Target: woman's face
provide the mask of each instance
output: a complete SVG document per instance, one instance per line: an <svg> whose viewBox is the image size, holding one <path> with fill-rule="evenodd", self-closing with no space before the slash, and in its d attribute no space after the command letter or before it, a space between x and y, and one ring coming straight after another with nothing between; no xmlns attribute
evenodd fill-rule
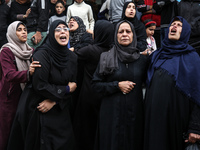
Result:
<svg viewBox="0 0 200 150"><path fill-rule="evenodd" d="M123 23L122 23L119 27L117 35L117 39L119 44L125 46L127 46L132 43L133 39L133 33L129 24L125 22Z"/></svg>
<svg viewBox="0 0 200 150"><path fill-rule="evenodd" d="M66 46L68 44L69 38L69 30L66 25L62 24L60 24L56 27L55 32L55 38L59 45L60 44L62 46Z"/></svg>
<svg viewBox="0 0 200 150"><path fill-rule="evenodd" d="M20 24L16 31L16 34L20 41L24 43L27 41L27 29L24 25Z"/></svg>
<svg viewBox="0 0 200 150"><path fill-rule="evenodd" d="M129 3L125 11L125 16L129 18L134 18L136 13L136 11L135 4L133 3Z"/></svg>
<svg viewBox="0 0 200 150"><path fill-rule="evenodd" d="M177 20L177 21L172 22L171 27L170 25L168 37L170 40L179 40L181 35L182 29L182 22Z"/></svg>
<svg viewBox="0 0 200 150"><path fill-rule="evenodd" d="M68 26L71 32L72 30L72 32L76 30L77 30L79 26L77 22L74 18L71 18L69 21Z"/></svg>

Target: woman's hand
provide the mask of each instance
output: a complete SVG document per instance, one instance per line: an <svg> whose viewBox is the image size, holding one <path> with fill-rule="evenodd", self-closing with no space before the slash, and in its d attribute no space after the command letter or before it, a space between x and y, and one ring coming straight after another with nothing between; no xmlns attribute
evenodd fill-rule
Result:
<svg viewBox="0 0 200 150"><path fill-rule="evenodd" d="M134 87L135 84L136 86L136 83L129 81L122 81L118 83L118 85L120 89L123 93L124 94L126 94L130 92Z"/></svg>
<svg viewBox="0 0 200 150"><path fill-rule="evenodd" d="M29 71L31 76L32 76L34 72L36 67L41 67L41 64L40 66L39 61L32 61L32 62L29 67Z"/></svg>
<svg viewBox="0 0 200 150"><path fill-rule="evenodd" d="M77 86L75 82L69 82L68 85L70 89L70 93L74 92Z"/></svg>
<svg viewBox="0 0 200 150"><path fill-rule="evenodd" d="M146 49L146 50L140 53L140 54L145 55L149 55L153 52L149 49Z"/></svg>
<svg viewBox="0 0 200 150"><path fill-rule="evenodd" d="M47 99L45 100L38 104L40 105L36 108L40 111L40 112L45 113L49 111L55 104L56 106L56 102L54 101L49 100L51 99Z"/></svg>
<svg viewBox="0 0 200 150"><path fill-rule="evenodd" d="M186 142L195 143L195 142L200 140L200 135L199 134L191 133L190 132L188 139L184 141Z"/></svg>
<svg viewBox="0 0 200 150"><path fill-rule="evenodd" d="M74 47L72 47L68 49L71 50L73 52L74 51Z"/></svg>

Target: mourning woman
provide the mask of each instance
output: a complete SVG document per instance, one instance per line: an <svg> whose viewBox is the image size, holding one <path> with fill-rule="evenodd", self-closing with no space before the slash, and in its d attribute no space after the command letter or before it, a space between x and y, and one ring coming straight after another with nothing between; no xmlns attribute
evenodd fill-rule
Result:
<svg viewBox="0 0 200 150"><path fill-rule="evenodd" d="M68 25L70 29L70 50L74 51L79 49L83 47L93 43L92 34L86 32L86 27L83 22L83 21L80 17L76 16L72 16L69 21Z"/></svg>
<svg viewBox="0 0 200 150"><path fill-rule="evenodd" d="M147 43L146 42L147 37L146 34L146 30L144 25L141 21L137 19L136 14L136 7L135 3L131 2L126 2L123 7L122 15L122 19L120 20L126 20L130 21L133 25L134 26L137 40L137 47L140 51L144 51L146 48Z"/></svg>
<svg viewBox="0 0 200 150"><path fill-rule="evenodd" d="M74 150L74 137L72 129L71 120L69 114L69 103L71 100L71 94L76 88L75 77L76 79L76 63L77 59L75 54L68 49L67 46L69 39L69 32L66 23L60 20L56 20L58 21L54 21L50 27L49 34L46 39L42 46L38 47L35 51L32 59L39 61L42 67L36 69L33 75L32 82L27 85L20 99L15 119L13 124L8 146L8 150L40 150L38 149L45 150Z"/></svg>
<svg viewBox="0 0 200 150"><path fill-rule="evenodd" d="M136 48L137 43L136 36L133 25L129 21L123 20L117 24L114 36L114 47L107 52L101 53L100 61L97 69L94 74L93 79L93 86L94 90L100 93L104 96L101 103L98 125L98 132L96 144L96 149L101 150L117 150L121 149L126 150L142 150L143 140L143 121L144 117L143 108L143 103L142 84L145 79L147 65L146 60L147 62L146 56L140 54L139 49Z"/></svg>
<svg viewBox="0 0 200 150"><path fill-rule="evenodd" d="M32 54L33 50L26 42L27 40L27 31L26 27L23 23L19 21L16 21L9 25L7 32L7 35L8 43L4 44L1 49L0 52L0 149L2 150L6 150L7 145L12 123L14 118L19 100L21 94L24 89L26 82L30 81L30 76L32 75L34 71L34 67L38 67L41 66L37 63L39 62L34 61L30 64L30 58Z"/></svg>
<svg viewBox="0 0 200 150"><path fill-rule="evenodd" d="M200 104L200 72L199 68L200 60L198 55L193 47L188 44L188 39L189 41L191 31L190 26L184 18L178 16L178 17L173 18L171 22L164 40L162 42L163 47L151 54L151 62L150 66L148 70L148 78L147 82L148 84L146 97L145 104L145 131L144 150L184 150L185 146L185 142L189 142L194 143L198 140L200 140L200 112L199 108Z"/></svg>
<svg viewBox="0 0 200 150"><path fill-rule="evenodd" d="M102 96L98 93L93 90L91 85L91 81L94 73L98 64L100 58L100 54L103 52L108 51L111 47L113 43L114 29L113 24L108 21L100 20L95 23L94 32L94 44L86 46L74 52L77 54L79 62L84 64L84 69L83 80L81 89L80 94L78 99L78 103L76 108L74 120L74 128L75 136L77 141L78 149L81 150L93 150L95 138L96 136L97 123L99 112L100 105Z"/></svg>

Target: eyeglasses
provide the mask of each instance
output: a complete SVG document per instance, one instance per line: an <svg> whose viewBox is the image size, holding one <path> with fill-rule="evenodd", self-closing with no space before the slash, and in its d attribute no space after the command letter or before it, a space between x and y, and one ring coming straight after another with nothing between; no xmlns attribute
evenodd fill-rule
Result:
<svg viewBox="0 0 200 150"><path fill-rule="evenodd" d="M54 30L57 32L61 32L63 29L64 31L65 32L69 31L69 28L65 27L66 28L61 28L59 27Z"/></svg>

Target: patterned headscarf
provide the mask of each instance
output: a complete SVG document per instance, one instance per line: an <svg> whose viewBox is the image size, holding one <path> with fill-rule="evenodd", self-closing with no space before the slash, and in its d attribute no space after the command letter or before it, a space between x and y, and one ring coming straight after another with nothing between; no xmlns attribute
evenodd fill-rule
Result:
<svg viewBox="0 0 200 150"><path fill-rule="evenodd" d="M70 43L71 47L73 47L80 41L82 37L86 32L86 27L83 22L83 21L80 17L76 16L73 16L69 19L73 18L78 24L78 26L77 30L76 30L72 32L71 30L70 35Z"/></svg>

